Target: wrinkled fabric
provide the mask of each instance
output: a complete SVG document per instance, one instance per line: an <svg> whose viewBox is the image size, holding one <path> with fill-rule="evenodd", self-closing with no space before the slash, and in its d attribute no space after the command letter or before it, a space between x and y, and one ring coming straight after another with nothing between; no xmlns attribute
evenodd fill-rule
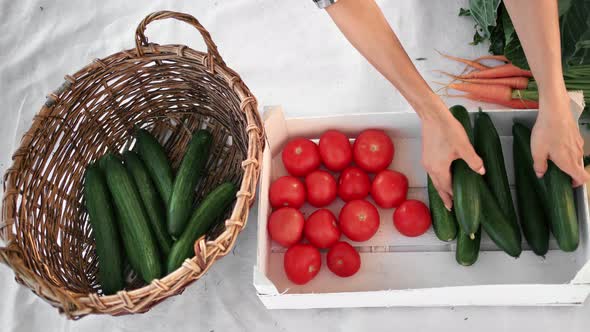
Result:
<svg viewBox="0 0 590 332"><path fill-rule="evenodd" d="M64 75L73 73L93 60L134 46L134 28L147 13L165 9L186 12L196 16L211 33L227 63L240 74L262 105L282 105L288 116L309 116L323 114L404 111L409 109L407 102L351 47L325 13L308 0L234 0L150 1L128 0L74 1L0 0L0 94L2 119L0 123L0 169L3 173L10 165L11 155L49 93L62 83ZM169 299L145 314L125 317L91 316L72 322L59 315L56 310L13 281L13 271L0 263L0 331L83 331L87 332L124 331L429 331L508 331L523 328L539 331L582 331L590 324L590 302L583 307L495 308L398 308L295 310L267 311L256 296L252 281L252 269L255 264L256 246L256 212L254 208L247 228L241 235L233 252L214 265L204 278L192 285L181 295ZM461 71L463 66L441 58L434 49L460 56L473 57L485 53L485 46L469 46L473 31L472 19L457 17L458 10L468 1L415 0L411 1L378 1L419 70L434 88L440 88L432 81L445 81L435 70ZM204 45L194 28L175 22L159 22L149 26L146 33L150 41L160 43L181 43L202 51Z"/></svg>

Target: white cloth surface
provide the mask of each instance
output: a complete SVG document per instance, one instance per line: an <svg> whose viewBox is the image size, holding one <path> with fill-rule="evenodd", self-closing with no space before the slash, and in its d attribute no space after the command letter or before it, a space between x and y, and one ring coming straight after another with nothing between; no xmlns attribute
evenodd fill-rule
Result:
<svg viewBox="0 0 590 332"><path fill-rule="evenodd" d="M348 43L324 12L317 9L311 0L266 1L262 0L210 0L176 1L104 0L98 1L0 0L0 98L2 102L0 126L0 172L10 166L10 157L48 93L62 84L64 75L73 73L91 61L134 46L134 31L141 19L150 12L167 9L186 12L196 16L211 33L227 63L240 74L262 105L282 104L288 116L301 116L318 114L407 110L408 104ZM524 331L587 331L590 323L590 301L581 307L531 307L519 308L497 307L394 308L267 311L256 297L252 282L252 268L255 264L256 244L256 211L252 211L247 229L241 235L233 254L216 263L206 276L188 288L182 295L168 299L146 314L122 317L90 316L78 321L69 321L27 289L14 283L12 270L0 264L0 331L286 331L427 331L431 330ZM462 66L443 59L435 53L436 49L457 55L470 57L485 53L485 48L467 45L474 33L471 19L457 17L459 8L466 5L467 0L444 1L430 0L396 1L378 1L412 59L426 58L415 63L429 82L443 79L432 70L460 71ZM151 41L161 43L182 43L201 50L204 45L195 30L181 23L162 22L150 25L147 34Z"/></svg>

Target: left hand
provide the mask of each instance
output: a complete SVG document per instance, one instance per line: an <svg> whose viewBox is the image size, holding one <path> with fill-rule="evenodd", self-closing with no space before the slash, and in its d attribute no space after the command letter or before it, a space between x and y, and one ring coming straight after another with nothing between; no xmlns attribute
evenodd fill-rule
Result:
<svg viewBox="0 0 590 332"><path fill-rule="evenodd" d="M579 128L570 111L569 98L565 89L557 93L540 94L540 104L538 117L532 131L531 142L531 148L534 161L534 167L537 177L541 178L545 173L547 169L547 159L552 160L559 168L572 177L573 186L576 187L581 185L590 179L590 175L584 170L582 163L584 142L579 132Z"/></svg>

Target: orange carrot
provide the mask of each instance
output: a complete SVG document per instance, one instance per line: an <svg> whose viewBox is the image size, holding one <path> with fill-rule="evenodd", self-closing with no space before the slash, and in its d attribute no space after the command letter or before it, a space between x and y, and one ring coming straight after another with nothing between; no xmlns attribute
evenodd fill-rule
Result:
<svg viewBox="0 0 590 332"><path fill-rule="evenodd" d="M480 62L483 60L495 60L508 63L511 62L503 55L485 55L487 56L482 56L476 59L473 61Z"/></svg>
<svg viewBox="0 0 590 332"><path fill-rule="evenodd" d="M494 100L501 101L510 101L512 98L512 90L509 86L492 84L485 84L463 83L450 83L448 87L459 91L466 92L469 94L476 96L480 96Z"/></svg>
<svg viewBox="0 0 590 332"><path fill-rule="evenodd" d="M478 70L486 70L491 68L475 61L471 61L471 60L453 56L441 53L440 51L435 51L437 52L442 56L448 59L463 63L474 68Z"/></svg>
<svg viewBox="0 0 590 332"><path fill-rule="evenodd" d="M499 78L519 76L526 77L532 77L532 73L530 71L519 68L511 64L506 64L484 70L473 72L460 76L461 79L484 78Z"/></svg>
<svg viewBox="0 0 590 332"><path fill-rule="evenodd" d="M456 80L459 80L470 83L485 84L505 85L515 89L526 89L528 86L529 78L525 77L514 77L492 78L482 78L462 79L458 76L442 72Z"/></svg>
<svg viewBox="0 0 590 332"><path fill-rule="evenodd" d="M465 94L463 95L447 95L447 97L459 97L466 98L472 100L501 105L514 109L538 109L539 105L537 101L528 100L522 99L500 100L496 100L479 95L469 94Z"/></svg>

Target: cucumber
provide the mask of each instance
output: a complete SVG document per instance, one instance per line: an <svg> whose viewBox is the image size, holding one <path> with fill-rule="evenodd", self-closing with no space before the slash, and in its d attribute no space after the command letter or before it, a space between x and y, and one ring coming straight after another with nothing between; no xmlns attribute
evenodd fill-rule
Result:
<svg viewBox="0 0 590 332"><path fill-rule="evenodd" d="M173 172L164 149L153 135L143 129L137 130L135 135L136 139L136 147L139 154L144 162L147 169L159 193L162 200L167 208L172 190L173 182Z"/></svg>
<svg viewBox="0 0 590 332"><path fill-rule="evenodd" d="M113 294L124 288L125 282L123 271L123 256L120 244L120 237L115 216L115 211L111 204L111 198L103 174L97 165L92 164L87 167L85 174L84 191L85 203L96 244L96 253L98 257L98 279L104 294L108 295Z"/></svg>
<svg viewBox="0 0 590 332"><path fill-rule="evenodd" d="M549 230L547 218L542 206L539 196L535 190L535 183L537 179L533 169L532 165L527 162L525 157L526 151L514 140L513 154L515 177L517 204L520 217L520 221L525 239L535 254L543 256L547 253L549 244Z"/></svg>
<svg viewBox="0 0 590 332"><path fill-rule="evenodd" d="M193 134L179 168L174 182L167 215L168 223L168 230L171 235L178 237L182 234L192 209L194 198L194 190L205 169L213 137L207 130L199 130Z"/></svg>
<svg viewBox="0 0 590 332"><path fill-rule="evenodd" d="M579 242L579 232L574 201L573 192L571 185L571 178L557 167L552 161L548 160L548 168L542 180L536 178L533 167L533 160L530 148L530 139L531 133L530 129L520 123L515 123L513 127L514 144L524 151L523 155L527 165L530 165L527 170L527 174L531 174L528 178L534 177L533 182L540 201L548 218L550 229L553 233L557 241L559 248L564 251L572 251L576 250Z"/></svg>
<svg viewBox="0 0 590 332"><path fill-rule="evenodd" d="M514 123L512 130L514 142L514 146L518 146L519 150L523 152L521 156L526 166L528 164L526 173L533 175L533 180L534 188L538 196L542 203L543 208L547 216L550 214L549 207L547 187L543 179L537 178L533 167L534 163L530 146L531 146L530 138L531 136L531 130L523 124L518 123Z"/></svg>
<svg viewBox="0 0 590 332"><path fill-rule="evenodd" d="M500 208L499 204L481 176L478 180L480 189L480 195L482 203L482 213L481 224L483 229L490 237L496 245L512 257L519 257L522 251L521 244L522 238L521 240L520 228L514 228L511 221L507 218Z"/></svg>
<svg viewBox="0 0 590 332"><path fill-rule="evenodd" d="M497 202L500 209L507 218L514 231L520 235L520 231L506 171L500 139L495 127L488 114L484 113L480 111L475 122L475 128L474 132L475 138L475 150L482 159L486 168L486 172L483 177L489 189L492 193Z"/></svg>
<svg viewBox="0 0 590 332"><path fill-rule="evenodd" d="M432 223L436 236L441 240L447 242L454 240L457 235L457 226L454 214L446 209L443 202L435 188L430 177L428 175L427 180L429 202L429 206L432 216Z"/></svg>
<svg viewBox="0 0 590 332"><path fill-rule="evenodd" d="M126 151L123 155L124 162L126 167L133 179L137 188L147 215L149 219L151 231L158 243L159 248L164 256L168 255L173 242L166 229L166 219L163 205L159 194L156 190L149 174L144 164L138 155L132 151Z"/></svg>
<svg viewBox="0 0 590 332"><path fill-rule="evenodd" d="M184 260L194 256L194 245L195 241L205 234L218 219L223 216L230 204L234 201L237 190L236 186L231 183L227 182L222 184L209 193L193 213L188 223L186 228L180 237L174 244L168 257L167 268L168 273L173 272L181 266Z"/></svg>
<svg viewBox="0 0 590 332"><path fill-rule="evenodd" d="M134 270L141 276L144 281L148 283L157 278L161 277L162 269L158 248L149 226L150 222L146 214L139 194L133 179L121 162L121 160L112 154L109 154L104 161L105 173L108 186L112 195L114 204L116 207L124 248L130 263Z"/></svg>
<svg viewBox="0 0 590 332"><path fill-rule="evenodd" d="M549 218L551 225L551 229L560 249L567 252L576 251L579 241L579 230L575 206L571 177L558 168L553 162L549 160L547 172L544 177L547 187L550 214Z"/></svg>
<svg viewBox="0 0 590 332"><path fill-rule="evenodd" d="M467 266L473 265L478 259L481 240L481 226L474 234L473 240L469 235L465 234L463 231L459 230L457 236L457 244L455 256L456 260L460 265Z"/></svg>
<svg viewBox="0 0 590 332"><path fill-rule="evenodd" d="M473 171L464 160L459 159L453 162L452 168L453 180L454 212L459 225L462 231L473 239L475 233L479 229L481 213L481 202L479 192L479 188L477 179L481 176ZM463 106L457 105L450 108L453 115L463 126L472 144L473 144L473 132L467 111Z"/></svg>

